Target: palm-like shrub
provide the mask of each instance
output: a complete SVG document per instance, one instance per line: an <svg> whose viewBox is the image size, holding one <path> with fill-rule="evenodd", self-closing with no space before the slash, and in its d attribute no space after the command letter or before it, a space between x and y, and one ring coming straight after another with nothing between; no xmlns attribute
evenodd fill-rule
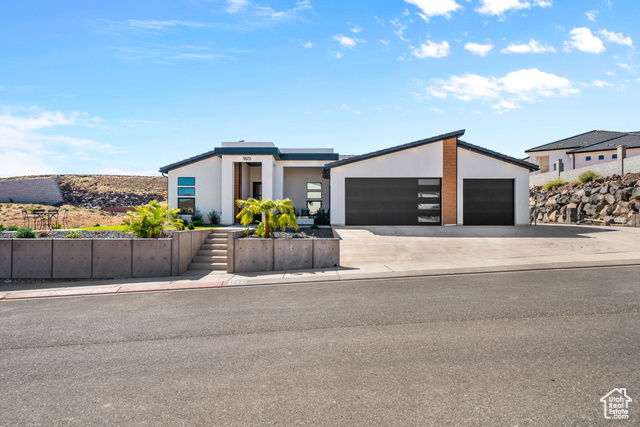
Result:
<svg viewBox="0 0 640 427"><path fill-rule="evenodd" d="M135 207L135 212L129 212L121 224L125 226L125 231L134 233L137 237L146 238L158 238L163 236L165 227L172 226L181 227L183 223L182 220L177 218L178 209L169 209L168 206L162 206L158 201L152 201L149 205L137 207Z"/></svg>
<svg viewBox="0 0 640 427"><path fill-rule="evenodd" d="M243 208L236 217L239 218L242 225L249 225L253 223L255 217L262 215L262 220L256 230L256 234L265 238L270 238L274 230L279 229L283 230L288 226L298 229L297 220L294 211L292 199L276 200L258 200L250 198L246 200L236 200L237 207Z"/></svg>

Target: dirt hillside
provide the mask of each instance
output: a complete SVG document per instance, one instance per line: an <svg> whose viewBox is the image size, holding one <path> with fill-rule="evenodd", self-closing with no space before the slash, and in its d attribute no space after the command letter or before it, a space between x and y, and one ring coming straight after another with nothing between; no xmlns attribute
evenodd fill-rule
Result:
<svg viewBox="0 0 640 427"><path fill-rule="evenodd" d="M111 215L98 208L104 206L128 206L145 204L149 200L158 200L165 204L167 196L166 178L162 177L106 175L42 175L38 176L29 176L4 178L0 180L8 180L42 178L53 177L60 187L65 201L63 206L56 207L43 205L12 203L0 203L0 224L23 226L22 210L41 209L69 209L67 223L68 227L82 227L98 225L120 225L124 214Z"/></svg>

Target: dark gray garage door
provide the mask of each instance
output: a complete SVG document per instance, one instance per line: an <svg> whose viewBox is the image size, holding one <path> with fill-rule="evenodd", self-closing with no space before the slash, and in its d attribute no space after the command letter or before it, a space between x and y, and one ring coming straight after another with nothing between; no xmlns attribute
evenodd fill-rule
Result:
<svg viewBox="0 0 640 427"><path fill-rule="evenodd" d="M441 225L441 183L440 178L345 178L345 225Z"/></svg>
<svg viewBox="0 0 640 427"><path fill-rule="evenodd" d="M464 211L463 218L464 225L514 225L514 181L511 179L463 179L463 207Z"/></svg>

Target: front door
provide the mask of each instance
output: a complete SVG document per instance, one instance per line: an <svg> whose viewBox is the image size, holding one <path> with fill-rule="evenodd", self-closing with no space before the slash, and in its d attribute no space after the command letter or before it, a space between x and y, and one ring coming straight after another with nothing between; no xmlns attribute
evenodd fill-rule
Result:
<svg viewBox="0 0 640 427"><path fill-rule="evenodd" d="M262 182L253 182L253 190L252 197L257 200L261 200L262 198Z"/></svg>

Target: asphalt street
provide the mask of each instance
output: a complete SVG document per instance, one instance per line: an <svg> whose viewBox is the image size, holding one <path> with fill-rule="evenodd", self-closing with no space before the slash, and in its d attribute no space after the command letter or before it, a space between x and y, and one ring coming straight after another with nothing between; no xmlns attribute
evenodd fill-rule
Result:
<svg viewBox="0 0 640 427"><path fill-rule="evenodd" d="M633 401L629 406L630 420L614 422L620 425L639 425L640 414L640 267L618 267L347 282L224 288L184 291L7 301L0 302L0 425L498 425L608 425L600 398L614 388L624 386Z"/></svg>

